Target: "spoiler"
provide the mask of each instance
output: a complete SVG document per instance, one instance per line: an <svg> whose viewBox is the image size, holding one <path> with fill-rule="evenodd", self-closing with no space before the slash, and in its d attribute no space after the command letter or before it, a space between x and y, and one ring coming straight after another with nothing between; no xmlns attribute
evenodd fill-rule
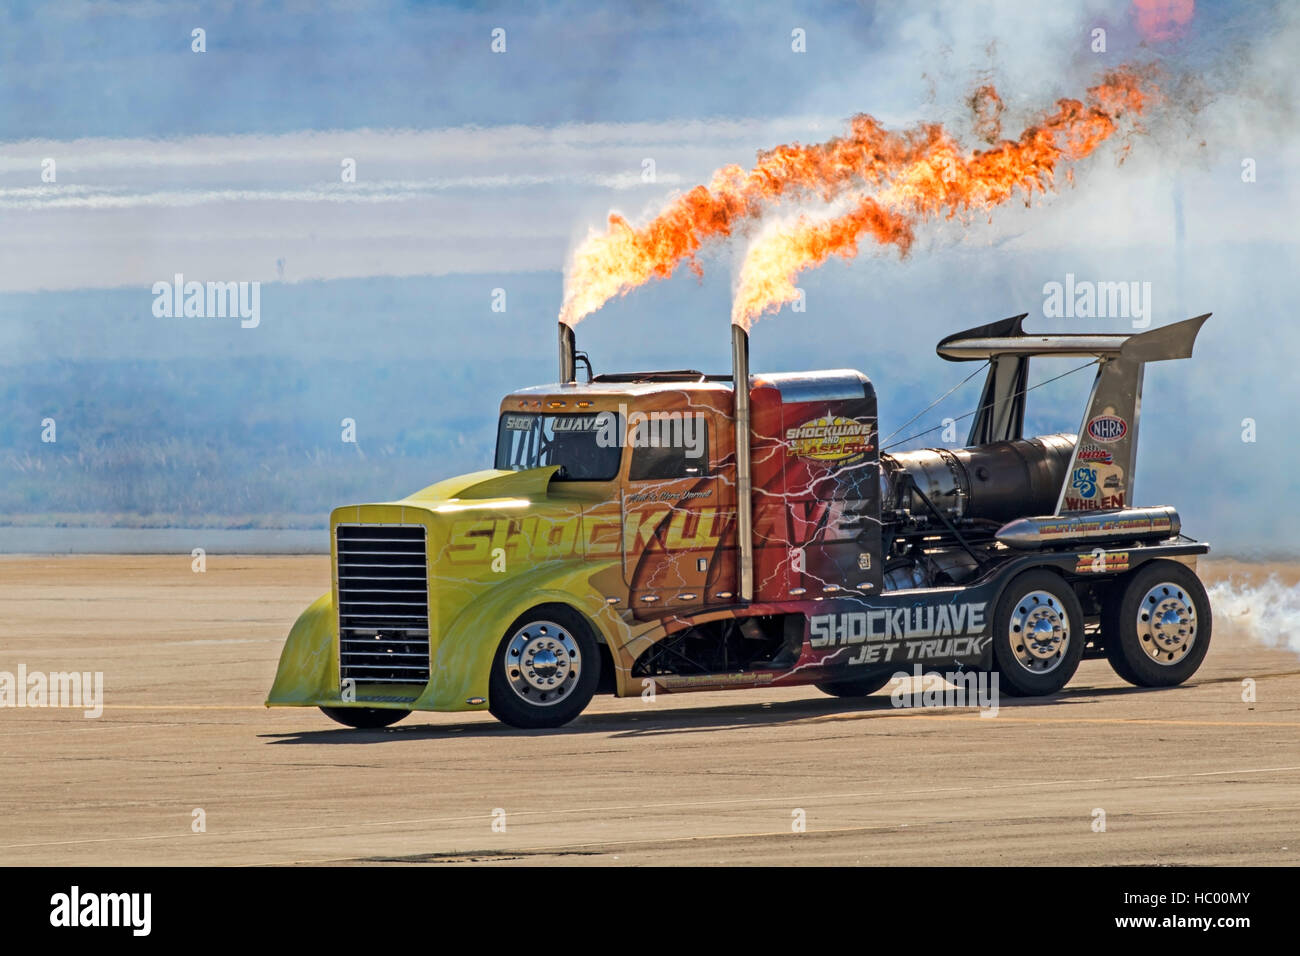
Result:
<svg viewBox="0 0 1300 956"><path fill-rule="evenodd" d="M1210 313L1159 328L1134 334L1100 334L1076 333L1026 334L1021 327L1026 313L993 323L950 335L939 342L936 351L939 356L950 361L992 360L1004 356L1105 357L1122 355L1145 362L1191 357L1194 340Z"/></svg>
<svg viewBox="0 0 1300 956"><path fill-rule="evenodd" d="M1031 356L1097 358L1098 369L1055 513L1131 507L1144 366L1149 362L1190 358L1197 335L1211 312L1170 325L1134 334L1028 334L1023 331L1024 314L950 335L938 343L937 354L948 361L988 360L990 365L981 399L967 441L968 446L1022 438L1029 363Z"/></svg>

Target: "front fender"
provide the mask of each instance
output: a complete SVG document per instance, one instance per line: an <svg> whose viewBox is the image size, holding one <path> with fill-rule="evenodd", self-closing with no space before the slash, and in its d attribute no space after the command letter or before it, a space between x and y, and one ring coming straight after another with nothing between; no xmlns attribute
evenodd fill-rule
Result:
<svg viewBox="0 0 1300 956"><path fill-rule="evenodd" d="M566 604L584 615L607 641L616 640L627 629L622 620L592 585L590 580L607 569L618 567L619 561L574 563L570 561L545 562L498 585L461 612L439 642L431 665L431 681L412 709L445 711L486 710L490 670L498 646L508 627L524 612L540 604L555 603Z"/></svg>
<svg viewBox="0 0 1300 956"><path fill-rule="evenodd" d="M323 701L335 700L339 697L336 622L332 593L326 593L301 614L293 626L282 650L275 679L266 701L267 705L311 706Z"/></svg>

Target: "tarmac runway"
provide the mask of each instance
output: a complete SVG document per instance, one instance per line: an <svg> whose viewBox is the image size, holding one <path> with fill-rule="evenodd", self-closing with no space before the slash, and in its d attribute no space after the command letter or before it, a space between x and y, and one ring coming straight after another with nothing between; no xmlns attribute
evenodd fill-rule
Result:
<svg viewBox="0 0 1300 956"><path fill-rule="evenodd" d="M105 703L98 719L76 709L0 708L0 864L593 864L1300 864L1300 656L1250 639L1248 626L1217 611L1212 648L1197 677L1181 688L1140 691L1119 681L1104 661L1085 661L1065 693L1039 700L1004 699L995 718L970 710L913 710L893 708L886 690L865 701L842 701L809 688L661 695L653 702L598 697L579 721L559 731L525 732L499 725L490 715L416 714L387 731L351 731L313 710L263 708L284 637L300 610L329 588L328 557L208 556L206 573L194 574L187 554L175 556L0 557L0 672L103 671ZM1234 572L1259 582L1269 570L1295 587L1300 565L1250 565L1208 560L1201 567L1207 582ZM1254 702L1242 699L1246 677L1254 680Z"/></svg>

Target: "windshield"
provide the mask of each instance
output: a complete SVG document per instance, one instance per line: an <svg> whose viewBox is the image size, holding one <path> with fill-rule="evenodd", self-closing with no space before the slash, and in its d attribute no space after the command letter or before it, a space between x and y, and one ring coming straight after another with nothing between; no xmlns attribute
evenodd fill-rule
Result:
<svg viewBox="0 0 1300 956"><path fill-rule="evenodd" d="M613 412L567 413L550 414L510 412L501 415L497 445L495 467L504 470L520 470L559 464L556 480L611 480L618 474L623 441L620 416Z"/></svg>

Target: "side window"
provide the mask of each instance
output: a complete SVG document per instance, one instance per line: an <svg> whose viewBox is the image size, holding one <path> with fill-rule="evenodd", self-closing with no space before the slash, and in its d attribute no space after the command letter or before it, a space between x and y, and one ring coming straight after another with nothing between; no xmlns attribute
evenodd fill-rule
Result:
<svg viewBox="0 0 1300 956"><path fill-rule="evenodd" d="M703 477L711 474L707 420L704 415L661 421L643 421L636 426L632 436L632 455L629 467L629 481L640 481Z"/></svg>

